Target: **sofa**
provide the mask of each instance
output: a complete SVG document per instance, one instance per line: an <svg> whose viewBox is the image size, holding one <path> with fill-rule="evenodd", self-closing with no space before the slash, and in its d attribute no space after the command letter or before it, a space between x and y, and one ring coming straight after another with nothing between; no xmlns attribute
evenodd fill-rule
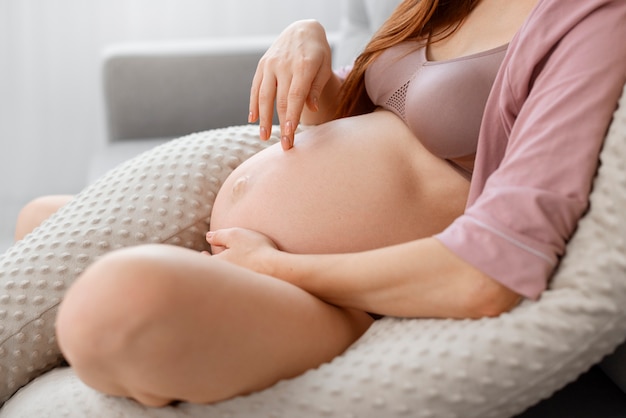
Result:
<svg viewBox="0 0 626 418"><path fill-rule="evenodd" d="M586 362L567 363L571 369L559 371L560 379L550 375L532 384L545 388L529 397L508 387L510 407L503 403L480 414L470 409L460 400L443 415L434 407L443 391L411 386L408 381L398 388L392 374L385 374L385 370L410 369L413 374L431 374L432 381L447 382L447 372L436 373L401 359L403 350L389 346L373 348L384 335L392 342L403 338L407 322L390 318L381 321L337 361L306 374L294 383L281 382L266 395L247 397L239 405L227 403L214 409L183 405L157 410L140 407L131 401L111 398L96 393L87 388L62 364L20 390L0 410L0 417L179 417L333 416L378 417L405 416L452 416L465 417L482 416L530 418L549 417L626 417L626 386L622 380L623 348L606 358L626 335L611 331L611 340L603 345ZM256 63L271 41L267 38L119 45L106 49L103 58L103 83L108 125L108 140L94 157L90 175L101 187L134 163L118 165L159 145L163 155L172 150L172 138L181 137L204 140L203 134L193 133L215 130L218 143L211 145L228 159L229 150L250 155L259 150L233 136L242 134L254 136L254 126L235 130L226 127L244 124L247 115L249 85ZM347 64L348 58L357 51L398 1L382 0L345 0L342 4L344 16L341 33L329 35L337 63ZM384 349L397 357L360 365L355 354ZM447 348L446 341L432 341L439 361L454 363L456 350ZM403 392L403 396L427 401L400 405L385 398L386 391ZM441 335L447 335L445 329L458 326L456 322L425 321L423 331L442 326ZM516 341L514 334L486 339L486 344L507 346L506 341ZM359 369L352 380L336 374L336 365ZM346 390L340 383L345 380L375 387L360 394L349 383ZM621 274L626 278L626 268L617 258L618 265L611 277ZM565 357L578 347L564 345L561 355ZM322 391L321 399L338 404L311 404ZM70 217L79 208L70 208L64 216ZM608 312L611 318L621 318L622 313ZM618 193L625 194L626 183L621 183ZM510 384L523 386L529 383L512 380ZM526 367L509 361L511 369ZM614 133L623 141L626 133L621 131ZM455 397L448 397L444 403L455 404ZM141 170L140 157L136 157L136 170ZM547 299L558 297L558 287ZM583 255L588 247L577 243ZM433 353L424 351L416 355L427 357ZM603 237L595 229L588 234ZM520 309L529 310L536 308L530 304ZM594 307L581 307L597 314ZM544 376L538 367L534 375ZM177 244L188 245L181 237ZM625 218L618 213L616 223ZM471 386L472 377L464 377ZM565 327L564 334L572 329Z"/></svg>

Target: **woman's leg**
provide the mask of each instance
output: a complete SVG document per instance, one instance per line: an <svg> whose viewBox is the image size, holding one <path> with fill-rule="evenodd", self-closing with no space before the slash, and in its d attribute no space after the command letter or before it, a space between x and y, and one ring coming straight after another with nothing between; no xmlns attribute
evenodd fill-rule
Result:
<svg viewBox="0 0 626 418"><path fill-rule="evenodd" d="M59 311L57 333L60 346L69 362L84 381L98 390L114 395L132 397L145 404L159 406L175 400L208 403L266 388L280 380L298 375L340 354L368 328L373 319L363 312L345 310L325 303L291 284L186 249L162 245L149 245L118 251L104 257L91 266L69 291Z"/></svg>
<svg viewBox="0 0 626 418"><path fill-rule="evenodd" d="M22 239L31 232L48 218L71 200L73 196L69 195L50 195L37 198L31 201L23 207L18 215L16 224L14 237L16 242Z"/></svg>
<svg viewBox="0 0 626 418"><path fill-rule="evenodd" d="M0 405L22 386L61 362L62 358L55 339L54 326L58 306L70 285L92 262L114 249L153 243L164 243L201 250L208 249L205 238L214 198L224 180L235 167L250 156L278 140L275 135L269 143L258 140L258 129L252 125L204 132L169 142L122 164L80 193L37 228L0 255Z"/></svg>

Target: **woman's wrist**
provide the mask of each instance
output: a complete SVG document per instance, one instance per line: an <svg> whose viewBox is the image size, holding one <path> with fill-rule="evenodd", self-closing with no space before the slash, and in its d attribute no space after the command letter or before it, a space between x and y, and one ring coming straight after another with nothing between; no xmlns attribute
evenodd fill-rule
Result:
<svg viewBox="0 0 626 418"><path fill-rule="evenodd" d="M336 274L341 274L343 264L347 255L341 254L296 254L280 251L275 251L271 259L272 269L272 276L296 286L324 300L336 292L341 292L342 285L335 280Z"/></svg>
<svg viewBox="0 0 626 418"><path fill-rule="evenodd" d="M268 274L274 277L298 286L298 273L295 265L298 255L278 250L277 250L272 252L269 258L268 269Z"/></svg>

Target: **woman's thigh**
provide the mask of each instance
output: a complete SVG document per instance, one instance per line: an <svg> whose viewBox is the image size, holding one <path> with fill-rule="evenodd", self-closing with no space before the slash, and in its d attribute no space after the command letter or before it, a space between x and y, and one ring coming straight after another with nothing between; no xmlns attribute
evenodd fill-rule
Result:
<svg viewBox="0 0 626 418"><path fill-rule="evenodd" d="M85 381L97 389L116 395L133 397L144 403L158 405L177 400L207 403L266 388L279 380L295 376L340 354L368 328L372 320L367 314L330 305L288 283L185 249L168 246L145 246L118 251L96 262L70 290L59 314L58 327L59 342L69 361Z"/></svg>

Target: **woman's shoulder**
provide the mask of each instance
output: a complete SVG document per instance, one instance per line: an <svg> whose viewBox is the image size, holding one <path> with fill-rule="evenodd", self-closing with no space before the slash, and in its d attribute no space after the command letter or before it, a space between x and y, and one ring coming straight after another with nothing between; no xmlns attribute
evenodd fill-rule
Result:
<svg viewBox="0 0 626 418"><path fill-rule="evenodd" d="M539 0L519 32L520 37L526 38L531 37L542 39L547 43L555 41L562 38L574 28L584 22L589 28L603 26L610 26L611 22L622 25L624 20L615 17L626 12L626 2L622 0L589 0L573 2L565 1Z"/></svg>

